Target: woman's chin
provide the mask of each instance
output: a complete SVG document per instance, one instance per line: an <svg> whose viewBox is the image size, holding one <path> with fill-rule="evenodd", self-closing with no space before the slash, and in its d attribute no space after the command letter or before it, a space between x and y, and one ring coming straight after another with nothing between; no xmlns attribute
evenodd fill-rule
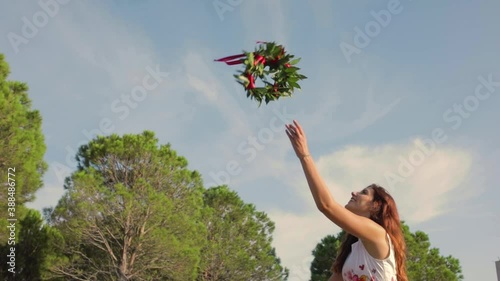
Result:
<svg viewBox="0 0 500 281"><path fill-rule="evenodd" d="M349 201L345 206L345 208L351 211L351 212L355 212L356 208L356 204L355 206L354 201Z"/></svg>

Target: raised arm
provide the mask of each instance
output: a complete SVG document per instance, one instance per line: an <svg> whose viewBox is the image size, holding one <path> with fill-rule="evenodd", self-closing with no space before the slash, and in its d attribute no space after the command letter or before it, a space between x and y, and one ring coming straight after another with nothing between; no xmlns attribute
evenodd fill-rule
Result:
<svg viewBox="0 0 500 281"><path fill-rule="evenodd" d="M305 134L302 128L298 122L294 120L294 124L286 125L286 132L290 140L296 154L299 158L310 189L312 195L318 209L334 223L349 233L364 241L374 243L378 243L382 237L383 240L386 232L382 227L370 219L366 217L358 215L348 210L343 206L336 202L318 171L313 159L310 155Z"/></svg>

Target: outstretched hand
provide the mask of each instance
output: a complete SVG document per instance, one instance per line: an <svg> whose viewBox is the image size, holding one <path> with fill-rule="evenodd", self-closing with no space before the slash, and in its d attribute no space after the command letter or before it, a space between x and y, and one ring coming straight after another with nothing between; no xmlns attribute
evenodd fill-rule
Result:
<svg viewBox="0 0 500 281"><path fill-rule="evenodd" d="M286 129L285 131L289 138L292 145L297 156L297 157L302 158L306 156L309 156L309 151L305 134L302 128L298 122L294 120L292 124L287 124L285 125Z"/></svg>

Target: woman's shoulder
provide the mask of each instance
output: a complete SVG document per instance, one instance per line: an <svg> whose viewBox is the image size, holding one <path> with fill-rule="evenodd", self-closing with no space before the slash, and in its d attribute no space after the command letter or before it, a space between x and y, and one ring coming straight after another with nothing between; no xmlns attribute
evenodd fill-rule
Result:
<svg viewBox="0 0 500 281"><path fill-rule="evenodd" d="M371 257L377 260L383 260L389 258L391 255L394 256L394 250L390 236L387 232L384 236L379 239L374 241L358 240L359 244L367 253Z"/></svg>

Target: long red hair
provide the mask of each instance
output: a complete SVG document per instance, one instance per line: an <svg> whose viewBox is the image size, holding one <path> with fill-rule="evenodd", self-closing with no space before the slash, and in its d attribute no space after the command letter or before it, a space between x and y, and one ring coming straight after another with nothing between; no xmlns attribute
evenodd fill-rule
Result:
<svg viewBox="0 0 500 281"><path fill-rule="evenodd" d="M390 237L393 245L396 263L397 279L399 281L408 281L405 262L406 258L406 246L400 220L395 201L392 197L384 188L374 184L367 187L373 189L373 202L378 202L380 208L369 216L370 218L384 228ZM343 266L351 251L351 245L356 242L358 238L346 232L338 254L332 266L332 271L338 274L341 274Z"/></svg>

